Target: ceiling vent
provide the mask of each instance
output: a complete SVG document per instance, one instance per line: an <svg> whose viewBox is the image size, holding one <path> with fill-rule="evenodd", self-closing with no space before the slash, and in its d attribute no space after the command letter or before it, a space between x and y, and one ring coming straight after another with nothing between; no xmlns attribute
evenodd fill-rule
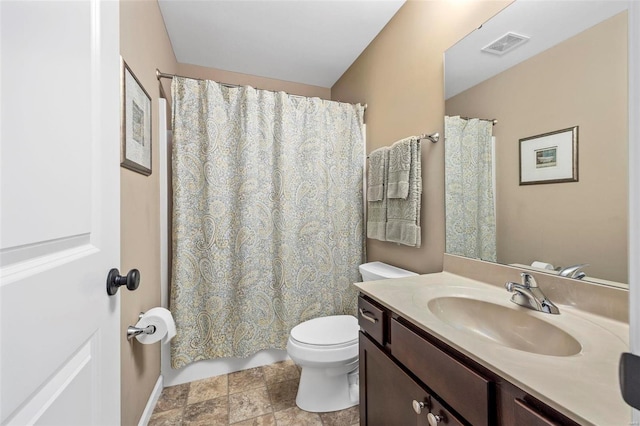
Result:
<svg viewBox="0 0 640 426"><path fill-rule="evenodd" d="M510 51L524 43L529 40L529 37L510 32L503 36L481 49L482 51L498 55L502 55Z"/></svg>

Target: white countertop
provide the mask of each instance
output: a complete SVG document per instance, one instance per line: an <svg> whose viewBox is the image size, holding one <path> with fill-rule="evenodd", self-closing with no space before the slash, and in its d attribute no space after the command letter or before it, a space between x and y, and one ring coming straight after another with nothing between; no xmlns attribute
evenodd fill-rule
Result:
<svg viewBox="0 0 640 426"><path fill-rule="evenodd" d="M502 288L449 273L444 272L396 279L355 283L359 290L417 326L433 335L553 408L580 424L591 425L623 426L631 424L631 409L623 400L619 390L618 373L618 364L621 353L628 351L629 328L627 324L578 310L574 307L557 304L561 315L554 315L528 310L527 313L564 330L581 343L582 349L580 353L570 356L554 356L535 354L510 348L488 340L464 330L459 330L437 318L428 308L427 303L434 298L451 296L473 298L515 309L524 309L510 302L511 294Z"/></svg>

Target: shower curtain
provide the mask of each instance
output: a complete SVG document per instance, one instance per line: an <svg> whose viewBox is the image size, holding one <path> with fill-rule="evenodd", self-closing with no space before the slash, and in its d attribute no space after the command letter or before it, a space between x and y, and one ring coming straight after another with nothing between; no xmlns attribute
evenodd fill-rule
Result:
<svg viewBox="0 0 640 426"><path fill-rule="evenodd" d="M446 227L446 253L496 262L496 223L494 207L494 195L492 161L492 121L476 119L464 119L457 116L452 117L446 116L445 121L445 197Z"/></svg>
<svg viewBox="0 0 640 426"><path fill-rule="evenodd" d="M224 357L245 357L264 349L285 349L291 327L311 318L337 314L355 314L357 293L351 284L360 280L357 267L363 260L363 108L359 106L244 87L232 89L213 82L174 77L172 85L174 142L173 147L173 260L171 291L171 310L176 321L177 335L172 342L172 367L179 368L194 361Z"/></svg>

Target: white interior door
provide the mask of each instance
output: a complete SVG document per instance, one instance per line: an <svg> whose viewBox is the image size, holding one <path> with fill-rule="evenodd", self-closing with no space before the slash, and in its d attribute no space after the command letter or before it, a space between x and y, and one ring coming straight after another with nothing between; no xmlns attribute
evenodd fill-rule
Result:
<svg viewBox="0 0 640 426"><path fill-rule="evenodd" d="M629 4L629 71L628 75L629 81L629 202L630 209L629 238L629 273L630 325L630 340L631 352L640 357L640 206L640 138L640 3L632 0ZM633 409L633 424L640 424L640 410ZM640 372L636 372L635 377L640 376Z"/></svg>
<svg viewBox="0 0 640 426"><path fill-rule="evenodd" d="M115 425L120 423L120 400L119 295L110 298L105 291L108 269L119 266L119 7L116 1L85 0L79 1L2 1L0 5L1 74L0 215L0 424L85 425Z"/></svg>

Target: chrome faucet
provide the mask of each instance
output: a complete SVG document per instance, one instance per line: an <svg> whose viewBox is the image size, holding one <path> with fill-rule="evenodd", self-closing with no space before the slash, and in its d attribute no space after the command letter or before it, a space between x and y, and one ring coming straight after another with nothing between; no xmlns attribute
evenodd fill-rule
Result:
<svg viewBox="0 0 640 426"><path fill-rule="evenodd" d="M579 270L585 267L590 265L588 264L579 264L575 265L569 266L562 268L558 271L558 275L578 279L582 279L587 275L583 272Z"/></svg>
<svg viewBox="0 0 640 426"><path fill-rule="evenodd" d="M506 290L514 293L511 299L511 301L521 306L538 311L553 314L559 314L559 310L544 294L537 284L533 276L525 272L521 272L522 284L511 282L507 282L505 285Z"/></svg>

